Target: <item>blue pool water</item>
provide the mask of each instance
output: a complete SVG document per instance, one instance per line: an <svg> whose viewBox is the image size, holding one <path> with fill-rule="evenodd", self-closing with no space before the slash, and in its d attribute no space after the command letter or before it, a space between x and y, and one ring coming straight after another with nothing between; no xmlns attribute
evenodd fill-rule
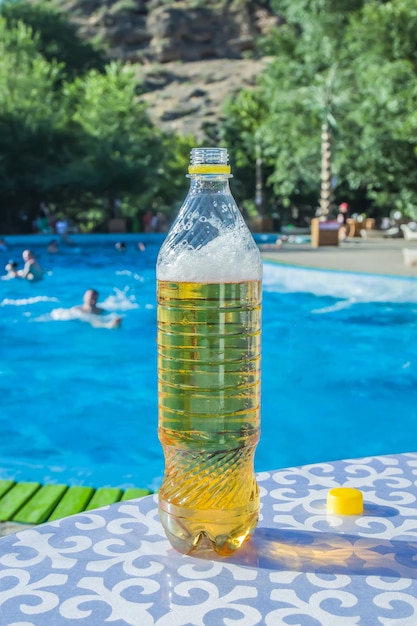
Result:
<svg viewBox="0 0 417 626"><path fill-rule="evenodd" d="M30 245L49 274L36 285L16 280L0 282L0 477L78 484L159 487L163 469L163 458L157 435L155 261L162 238L145 236L146 250L141 253L136 249L137 236L127 235L125 252L116 251L114 236L74 236L74 246L62 247L56 256L46 253L46 239L32 237ZM417 450L415 389L417 384L417 284L415 280L312 270L264 263L262 438L255 455L257 471L343 458ZM124 315L122 327L117 330L95 329L79 321L66 319L65 310L81 301L84 290L90 287L99 289L101 306ZM9 237L9 251L0 252L1 269L11 257L19 261L28 241Z"/></svg>

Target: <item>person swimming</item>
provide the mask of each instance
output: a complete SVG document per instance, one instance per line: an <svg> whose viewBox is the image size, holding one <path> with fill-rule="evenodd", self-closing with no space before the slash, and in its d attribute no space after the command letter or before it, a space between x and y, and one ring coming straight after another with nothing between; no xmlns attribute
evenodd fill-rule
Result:
<svg viewBox="0 0 417 626"><path fill-rule="evenodd" d="M5 269L7 273L7 274L1 277L2 280L8 280L16 278L18 278L18 265L16 261L11 260L6 264Z"/></svg>
<svg viewBox="0 0 417 626"><path fill-rule="evenodd" d="M18 270L18 277L26 279L33 282L41 280L44 274L44 272L42 268L35 258L34 253L30 250L24 250L22 254L23 259L25 263L23 270Z"/></svg>
<svg viewBox="0 0 417 626"><path fill-rule="evenodd" d="M58 248L57 241L56 239L52 239L49 243L47 247L47 249L48 253L55 254L53 253L58 253L59 249Z"/></svg>
<svg viewBox="0 0 417 626"><path fill-rule="evenodd" d="M119 328L123 319L119 316L109 315L105 309L97 306L97 303L99 295L98 291L94 289L89 289L84 293L83 300L83 304L74 307L70 310L75 313L77 318L90 324L95 327L108 328Z"/></svg>

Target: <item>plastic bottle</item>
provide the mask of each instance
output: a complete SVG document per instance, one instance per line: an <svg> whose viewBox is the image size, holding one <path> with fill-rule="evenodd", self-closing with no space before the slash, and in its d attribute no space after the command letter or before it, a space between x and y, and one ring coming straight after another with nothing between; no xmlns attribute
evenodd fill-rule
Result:
<svg viewBox="0 0 417 626"><path fill-rule="evenodd" d="M165 473L159 496L159 514L166 533L173 547L183 553L211 549L224 556L233 553L249 537L257 524L259 511L259 493L254 472L254 455L260 432L261 287L262 263L259 250L230 192L228 180L231 176L227 150L223 148L192 149L189 169L190 187L189 192L160 250L157 263L159 437L165 455Z"/></svg>

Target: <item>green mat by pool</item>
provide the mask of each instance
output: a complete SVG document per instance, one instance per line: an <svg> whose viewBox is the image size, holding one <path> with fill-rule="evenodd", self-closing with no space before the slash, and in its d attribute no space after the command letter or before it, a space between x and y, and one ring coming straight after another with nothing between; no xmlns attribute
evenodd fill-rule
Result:
<svg viewBox="0 0 417 626"><path fill-rule="evenodd" d="M47 521L51 521L84 511L88 511L117 502L143 497L152 493L148 488L129 488L125 490L118 488L105 487L96 489L92 487L80 486L70 486L59 484L52 484L42 485L36 482L15 482L11 480L0 480L0 522L12 522L26 524L39 524Z"/></svg>

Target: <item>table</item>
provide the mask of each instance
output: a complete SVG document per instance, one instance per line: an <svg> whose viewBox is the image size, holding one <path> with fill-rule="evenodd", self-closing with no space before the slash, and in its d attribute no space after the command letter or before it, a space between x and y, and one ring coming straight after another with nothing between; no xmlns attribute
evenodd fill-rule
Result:
<svg viewBox="0 0 417 626"><path fill-rule="evenodd" d="M342 225L335 220L331 221L323 221L318 218L313 218L311 221L311 243L312 247L316 248L320 246L332 245L337 246L339 245L339 231Z"/></svg>
<svg viewBox="0 0 417 626"><path fill-rule="evenodd" d="M119 503L28 529L0 539L0 626L57 626L66 625L159 626L284 625L319 626L387 625L416 626L417 619L417 452L317 464L258 474L261 496L261 520L253 538L233 558L212 560L181 555L171 548L158 521L156 495ZM327 490L341 485L360 489L364 496L364 514L360 516L336 516L326 514Z"/></svg>

